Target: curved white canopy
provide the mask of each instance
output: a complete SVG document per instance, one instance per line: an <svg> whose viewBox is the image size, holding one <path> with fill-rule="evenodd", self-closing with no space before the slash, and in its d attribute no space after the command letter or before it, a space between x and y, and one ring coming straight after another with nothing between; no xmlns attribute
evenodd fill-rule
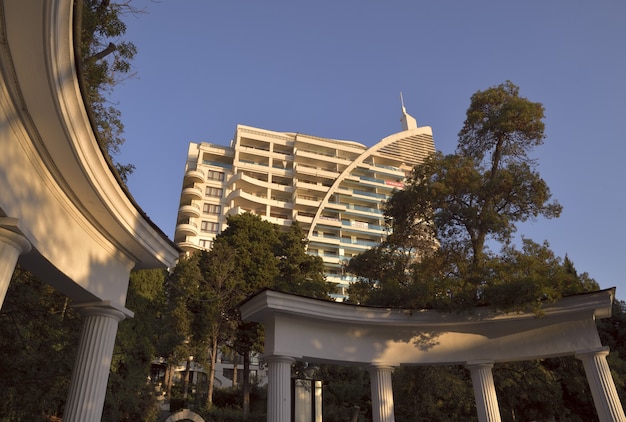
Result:
<svg viewBox="0 0 626 422"><path fill-rule="evenodd" d="M263 323L265 328L265 354L291 357L309 362L349 363L370 365L461 364L485 361L494 362L525 360L573 354L602 347L595 324L595 319L610 317L614 296L614 289L567 297L545 306L541 318L533 313L514 313L494 316L488 308L478 308L472 314L447 314L432 310L409 310L368 307L308 298L265 289L240 305L242 319Z"/></svg>

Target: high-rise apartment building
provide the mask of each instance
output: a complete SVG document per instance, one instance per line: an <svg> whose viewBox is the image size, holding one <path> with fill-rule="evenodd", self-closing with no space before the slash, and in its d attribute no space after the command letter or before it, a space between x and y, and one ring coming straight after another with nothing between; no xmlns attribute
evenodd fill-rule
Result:
<svg viewBox="0 0 626 422"><path fill-rule="evenodd" d="M227 216L247 212L256 214L273 223L287 227L297 220L309 240L308 253L322 256L328 281L337 283L339 290L338 298L344 297L350 280L342 271L343 265L352 257L379 243L386 235L382 206L394 189L401 189L404 181L414 166L435 151L431 127L418 127L414 118L407 114L403 104L402 111L402 131L386 137L371 147L355 142L322 138L298 133L277 132L239 125L229 147L205 143L191 143L188 152L174 241L188 253L211 246L216 235L225 228Z"/></svg>

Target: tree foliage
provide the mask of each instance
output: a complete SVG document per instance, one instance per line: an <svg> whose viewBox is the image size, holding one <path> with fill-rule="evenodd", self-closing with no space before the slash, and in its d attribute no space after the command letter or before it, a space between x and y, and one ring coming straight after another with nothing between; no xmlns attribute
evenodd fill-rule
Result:
<svg viewBox="0 0 626 422"><path fill-rule="evenodd" d="M560 216L561 206L552 199L548 186L536 170L536 162L531 156L532 148L542 144L544 137L543 106L520 96L518 87L509 82L473 94L455 154L445 155L437 152L415 167L403 190L395 192L385 205L385 216L392 234L378 247L350 260L348 269L360 277L349 293L355 302L372 304L450 309L466 309L478 305L488 304L503 310L537 309L543 300L553 300L561 296L598 288L592 280L583 281L571 272L570 265L552 254L546 241L540 245L527 238L516 244L514 236L519 223L541 217L554 218ZM498 245L501 250L493 252L492 247Z"/></svg>
<svg viewBox="0 0 626 422"><path fill-rule="evenodd" d="M119 325L113 354L105 404L103 411L102 421L118 422L127 421L143 421L148 422L157 420L158 412L155 390L153 385L147 382L147 378L150 373L152 361L158 356L158 350L169 335L165 330L165 292L164 287L165 271L160 269L133 272L130 277L126 306L134 312L134 318L122 321Z"/></svg>
<svg viewBox="0 0 626 422"><path fill-rule="evenodd" d="M129 77L132 71L131 62L138 50L132 42L122 40L127 28L123 20L125 16L139 14L139 10L132 6L132 0L115 1L107 0L82 0L75 2L77 25L80 29L80 40L77 46L81 74L84 82L84 92L98 135L98 139L104 152L113 160L118 154L125 141L123 136L124 128L121 118L121 112L108 99L114 87L121 81ZM134 169L132 164L115 163L115 167L124 182Z"/></svg>
<svg viewBox="0 0 626 422"><path fill-rule="evenodd" d="M186 353L194 355L210 371L207 404L212 404L214 368L219 350L227 346L244 358L243 392L249 391L249 376L245 373L249 365L249 354L262 350L262 329L257 323L242 321L235 306L246 298L264 288L270 288L317 298L328 298L332 288L325 280L323 273L323 264L320 258L306 254L306 240L297 222L285 231L253 214L245 213L240 215L230 216L227 221L228 227L216 237L212 250L197 253L181 261L177 266L172 277L170 299L171 312L180 322L176 329L178 333L186 333Z"/></svg>
<svg viewBox="0 0 626 422"><path fill-rule="evenodd" d="M80 316L68 307L68 299L30 274L18 267L13 274L0 314L0 394L2 398L0 405L0 421L14 422L46 421L62 415L68 389L80 331Z"/></svg>

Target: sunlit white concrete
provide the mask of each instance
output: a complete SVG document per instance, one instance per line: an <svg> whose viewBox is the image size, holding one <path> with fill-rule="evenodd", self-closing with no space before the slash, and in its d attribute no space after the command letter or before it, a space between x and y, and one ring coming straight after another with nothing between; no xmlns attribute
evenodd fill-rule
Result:
<svg viewBox="0 0 626 422"><path fill-rule="evenodd" d="M296 361L292 357L272 355L274 356L266 356L265 359L268 365L268 390L267 394L268 398L267 420L277 422L291 422L291 403L291 364Z"/></svg>
<svg viewBox="0 0 626 422"><path fill-rule="evenodd" d="M63 419L69 421L96 421L100 419L104 402L113 349L119 321L128 316L124 310L118 310L106 303L99 303L78 308L83 320L83 326L71 383Z"/></svg>
<svg viewBox="0 0 626 422"><path fill-rule="evenodd" d="M495 422L500 421L500 415L494 381L492 371L493 363L489 362L477 362L468 364L467 367L470 371L475 395L478 418L480 422Z"/></svg>
<svg viewBox="0 0 626 422"><path fill-rule="evenodd" d="M394 367L375 365L368 368L370 375L373 422L395 422L392 382L391 375Z"/></svg>
<svg viewBox="0 0 626 422"><path fill-rule="evenodd" d="M599 414L610 414L606 420L623 420L623 411L604 356L595 352L603 348L594 321L611 316L614 288L563 298L555 303L546 303L539 318L535 313L499 314L484 307L465 314L447 314L432 310L414 310L366 307L302 297L269 290L262 291L240 305L241 316L245 319L263 323L265 330L265 354L285 356L312 363L357 364L379 368L412 365L466 364L472 374L480 421L499 421L500 417L491 369L493 363L572 355L576 354L583 361ZM385 413L377 389L387 381L376 379L372 388L372 400L378 408L373 413ZM390 384L384 391L391 391Z"/></svg>

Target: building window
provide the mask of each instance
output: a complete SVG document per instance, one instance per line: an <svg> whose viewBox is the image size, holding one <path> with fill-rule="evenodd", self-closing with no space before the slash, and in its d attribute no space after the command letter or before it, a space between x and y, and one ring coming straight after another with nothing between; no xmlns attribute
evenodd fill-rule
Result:
<svg viewBox="0 0 626 422"><path fill-rule="evenodd" d="M219 205L205 203L204 205L203 203L203 212L206 214L216 215L220 215L221 213L221 206Z"/></svg>
<svg viewBox="0 0 626 422"><path fill-rule="evenodd" d="M213 242L212 240L200 239L199 242L199 246L201 246L203 248L208 249L212 248L213 244Z"/></svg>
<svg viewBox="0 0 626 422"><path fill-rule="evenodd" d="M203 232L214 233L218 233L219 229L219 223L215 222L202 221L201 224L201 231Z"/></svg>
<svg viewBox="0 0 626 422"><path fill-rule="evenodd" d="M207 186L206 189L206 196L215 197L222 197L223 192L223 188L219 188Z"/></svg>
<svg viewBox="0 0 626 422"><path fill-rule="evenodd" d="M212 170L208 170L208 172L207 176L209 180L223 181L224 179L224 173L222 172Z"/></svg>

